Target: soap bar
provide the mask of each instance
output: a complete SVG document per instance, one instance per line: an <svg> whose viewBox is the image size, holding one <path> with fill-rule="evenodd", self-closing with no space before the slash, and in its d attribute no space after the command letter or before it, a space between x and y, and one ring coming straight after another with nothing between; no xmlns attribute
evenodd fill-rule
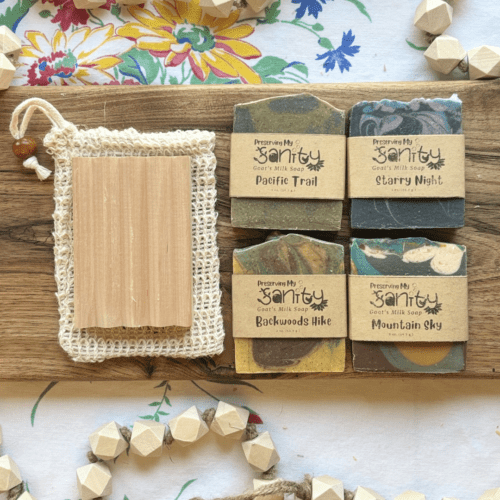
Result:
<svg viewBox="0 0 500 500"><path fill-rule="evenodd" d="M420 237L399 239L370 239L352 238L351 243L351 275L422 276L467 276L467 255L465 247L448 243L439 243ZM386 342L352 341L353 365L355 371L395 372L440 373L458 372L465 369L466 349L466 342Z"/></svg>
<svg viewBox="0 0 500 500"><path fill-rule="evenodd" d="M462 134L462 101L454 94L450 99L415 99L410 102L387 100L376 102L363 101L355 105L349 112L349 137L396 135L417 135ZM464 226L464 218L465 202L464 198L387 198L361 198L351 200L351 227L362 229L434 228L456 228Z"/></svg>
<svg viewBox="0 0 500 500"><path fill-rule="evenodd" d="M310 94L299 94L288 96L271 98L235 106L233 133L287 133L308 134L345 135L345 112ZM231 218L233 226L245 228L336 231L340 229L342 213L342 200L308 199L244 198L231 198Z"/></svg>
<svg viewBox="0 0 500 500"><path fill-rule="evenodd" d="M326 372L343 372L345 367L345 338L272 338L235 338L236 373ZM261 244L246 248L233 250L233 274L285 275L294 274L344 274L344 247L340 245L296 234L275 237Z"/></svg>

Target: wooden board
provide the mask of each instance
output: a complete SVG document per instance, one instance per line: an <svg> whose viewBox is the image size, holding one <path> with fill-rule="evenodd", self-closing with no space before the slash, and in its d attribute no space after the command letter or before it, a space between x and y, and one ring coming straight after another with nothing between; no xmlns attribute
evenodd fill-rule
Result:
<svg viewBox="0 0 500 500"><path fill-rule="evenodd" d="M233 356L231 329L231 265L233 248L261 243L269 231L236 229L231 227L228 192L229 144L234 104L268 97L308 91L344 110L362 99L377 100L384 98L410 100L415 97L448 97L455 91L464 102L464 128L466 136L466 227L458 230L415 231L411 233L438 240L460 243L469 247L469 303L470 337L466 372L449 378L479 377L500 378L500 337L498 333L500 312L500 110L500 81L484 82L428 82L406 83L304 85L125 87L93 86L86 88L12 88L0 94L2 112L0 116L0 319L0 379L90 380L159 379L216 379L229 382L237 377L231 367ZM27 97L42 97L54 104L66 119L80 126L119 129L134 127L141 131L153 131L196 128L214 130L217 134L218 225L226 338L226 352L213 359L204 358L190 361L162 358L142 358L111 360L97 365L73 363L57 344L58 316L55 290L52 239L53 186L51 181L39 182L33 173L25 170L11 152L12 139L8 132L9 115L17 104ZM340 233L309 233L313 236L347 245L351 234L348 224L348 206L346 202ZM49 120L36 113L28 130L42 145L42 138L49 128ZM371 377L376 375L353 374L348 352L347 373L327 376L332 378ZM381 234L375 231L356 231L356 237L374 237ZM39 156L40 163L52 167L51 158L43 152ZM390 237L407 237L408 231L390 231ZM257 378L297 378L291 374L262 376ZM397 377L419 377L419 375L393 375ZM302 375L315 378L326 375Z"/></svg>
<svg viewBox="0 0 500 500"><path fill-rule="evenodd" d="M125 326L138 327L145 325L159 327L175 326L192 327L191 190L191 176L190 157L78 157L73 159L74 301L74 322L76 328L97 327L108 328Z"/></svg>

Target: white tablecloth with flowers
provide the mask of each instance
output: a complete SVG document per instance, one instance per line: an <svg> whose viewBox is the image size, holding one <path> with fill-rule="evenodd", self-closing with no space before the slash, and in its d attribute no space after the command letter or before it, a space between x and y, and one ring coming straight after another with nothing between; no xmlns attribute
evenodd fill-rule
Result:
<svg viewBox="0 0 500 500"><path fill-rule="evenodd" d="M262 381L247 385L228 385L206 382L66 383L28 382L0 383L0 423L4 430L3 450L16 460L32 494L40 500L78 499L74 469L85 464L89 433L111 419L128 426L138 419L165 422L195 403L203 410L214 405L221 399L250 408L252 421L272 433L282 459L277 471L282 478L300 479L304 473L332 475L343 479L347 488L354 489L359 484L373 488L389 500L406 489L420 490L433 500L448 496L467 500L477 498L485 489L500 486L500 395L497 381L423 380L391 380L374 378L369 380ZM196 1L147 0L143 6L125 7L108 0L101 8L90 11L75 9L71 0L0 0L0 23L10 26L24 42L14 84L19 85L148 85L153 84L270 83L429 80L441 78L429 69L422 55L427 43L411 23L419 0L277 0L257 19L241 19L238 11L225 20L204 16ZM238 493L250 487L253 474L243 458L240 443L226 441L211 433L193 447L180 448L176 443L158 460L123 455L111 466L114 479L112 500L186 500L197 495L208 498ZM482 44L500 45L500 7L495 0L456 0L454 24L447 32L459 38L466 49ZM464 78L458 71L449 78Z"/></svg>

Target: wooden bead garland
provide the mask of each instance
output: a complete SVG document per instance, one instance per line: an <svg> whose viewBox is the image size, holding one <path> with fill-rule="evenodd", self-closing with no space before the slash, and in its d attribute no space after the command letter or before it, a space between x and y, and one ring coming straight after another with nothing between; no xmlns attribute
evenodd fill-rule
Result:
<svg viewBox="0 0 500 500"><path fill-rule="evenodd" d="M457 39L448 35L443 35L444 31L451 25L452 21L453 8L444 0L422 0L415 12L414 25L424 31L431 42L424 55L433 70L449 75L457 66L463 73L469 73L470 80L500 78L500 48L486 45L475 48L466 52Z"/></svg>
<svg viewBox="0 0 500 500"><path fill-rule="evenodd" d="M302 482L289 481L281 479L269 479L269 473L264 475L262 479L255 479L253 491L233 497L224 497L224 500L284 500L286 494L293 494L298 500L386 500L379 493L369 488L359 486L354 493L345 489L341 480L325 475L313 478L307 474ZM88 453L90 464L78 468L76 473L78 488L81 500L90 500L99 499L112 493L112 475L105 461L96 455L116 458L132 444L133 434L128 427L121 427L113 421L101 426L89 436L92 451ZM18 466L8 455L0 456L0 493L7 492L7 500L37 500L25 488ZM278 464L279 458L268 432L258 435L255 425L246 421L246 435L242 444L244 451L245 446L263 436L258 445L266 449L265 456L277 457L277 461L267 459L267 464ZM140 436L150 429L154 429L154 444L153 448L157 448L157 436L162 435L162 444L169 446L173 443L174 439L170 430L165 433L166 425L142 420L135 422L134 427L139 424L159 424L159 426L147 425L135 435ZM197 415L201 415L204 424L218 434L220 434L212 428L217 411L213 407L201 414L195 406L180 415L177 419L182 416L197 420ZM425 500L425 494L409 490L397 496L394 500ZM486 490L477 500L495 500L500 497L500 487ZM227 415L234 411L240 416L244 415L236 410L242 409L220 401L217 409L221 408L220 415ZM3 441L2 429L0 425L0 446ZM441 500L459 500L452 497L445 497ZM122 439L127 446L117 454L117 450L123 448ZM262 463L262 455L257 462ZM204 500L199 497L191 500ZM255 457L250 452L251 460Z"/></svg>
<svg viewBox="0 0 500 500"><path fill-rule="evenodd" d="M128 448L131 452L143 457L157 457L161 455L164 445L169 446L175 441L182 446L188 446L199 440L211 430L220 435L234 439L239 438L246 432L248 441L242 443L244 452L250 465L260 471L265 472L274 466L280 459L268 431L258 435L254 424L248 424L249 411L220 401L217 409L211 408L202 413L197 407L193 406L176 417L169 421L169 429L163 424L155 421L143 420L135 421L132 432L126 427L121 427L113 421L103 425L89 436L91 451L88 457L91 464L81 467L77 471L77 482L81 500L90 500L108 495L112 492L112 480L111 473L104 461L115 459Z"/></svg>

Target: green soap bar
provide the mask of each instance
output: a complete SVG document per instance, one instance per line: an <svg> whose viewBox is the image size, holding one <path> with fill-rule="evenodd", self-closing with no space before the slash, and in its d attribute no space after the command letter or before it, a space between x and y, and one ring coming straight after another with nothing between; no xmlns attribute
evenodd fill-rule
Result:
<svg viewBox="0 0 500 500"><path fill-rule="evenodd" d="M399 239L370 239L352 238L351 243L351 275L422 276L467 276L467 255L465 246L436 242L420 237ZM394 342L352 341L353 365L355 371L395 372L436 373L451 373L465 370L467 342ZM423 257L418 258L417 254Z"/></svg>
<svg viewBox="0 0 500 500"><path fill-rule="evenodd" d="M324 372L343 372L345 367L345 338L339 338L278 338L271 339L263 338L235 338L236 373ZM285 275L294 274L344 274L344 250L343 246L296 234L288 234L248 248L233 250L233 274Z"/></svg>
<svg viewBox="0 0 500 500"><path fill-rule="evenodd" d="M299 94L288 96L271 98L235 106L233 133L291 133L337 135L345 135L345 112L310 94ZM257 198L232 198L231 211L232 225L236 227L270 229L339 231L342 214L342 201L334 200L283 199Z"/></svg>

